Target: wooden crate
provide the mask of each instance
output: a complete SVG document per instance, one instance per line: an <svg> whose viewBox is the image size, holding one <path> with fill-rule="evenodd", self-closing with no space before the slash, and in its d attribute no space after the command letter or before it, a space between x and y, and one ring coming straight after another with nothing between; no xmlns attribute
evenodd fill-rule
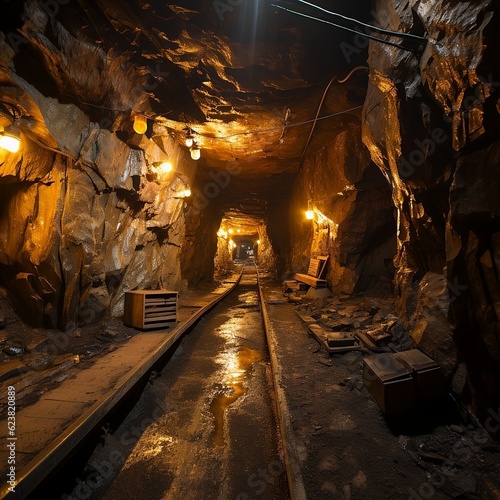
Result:
<svg viewBox="0 0 500 500"><path fill-rule="evenodd" d="M412 349L412 350L394 353L393 356L411 370L416 382L419 395L424 401L439 398L445 393L445 379L440 367L437 363L418 349Z"/></svg>
<svg viewBox="0 0 500 500"><path fill-rule="evenodd" d="M155 329L171 327L177 323L178 299L178 292L165 290L136 290L125 293L124 316L123 321L125 325L131 326L140 329Z"/></svg>
<svg viewBox="0 0 500 500"><path fill-rule="evenodd" d="M377 402L379 406L386 415L411 412L417 408L417 403L416 384L412 374L412 370L395 358L389 353L384 353L365 358L363 361L364 366L363 371L363 381L368 390Z"/></svg>

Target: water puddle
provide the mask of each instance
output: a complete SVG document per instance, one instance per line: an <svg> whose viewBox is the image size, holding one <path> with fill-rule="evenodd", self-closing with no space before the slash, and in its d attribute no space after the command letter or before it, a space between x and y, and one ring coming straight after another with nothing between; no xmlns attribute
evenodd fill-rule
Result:
<svg viewBox="0 0 500 500"><path fill-rule="evenodd" d="M238 307L242 307L247 304L255 305L258 304L258 296L257 292L253 291L249 291L249 292L240 293L238 296L238 300L243 304Z"/></svg>
<svg viewBox="0 0 500 500"><path fill-rule="evenodd" d="M214 427L213 443L218 446L224 446L225 442L224 429L224 421L226 409L247 392L247 383L252 365L261 359L261 355L258 351L250 349L246 347L240 347L236 350L231 350L223 353L218 360L224 367L224 377L222 381L222 392L213 399L210 405L210 410L214 417Z"/></svg>

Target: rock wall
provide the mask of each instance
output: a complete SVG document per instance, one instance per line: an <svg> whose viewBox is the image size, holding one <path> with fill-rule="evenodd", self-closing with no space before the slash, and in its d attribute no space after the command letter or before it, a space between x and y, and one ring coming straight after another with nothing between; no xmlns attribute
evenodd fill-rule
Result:
<svg viewBox="0 0 500 500"><path fill-rule="evenodd" d="M186 155L160 125L150 125L145 136L134 133L129 109L142 106L145 93L141 83L143 76L118 57L76 39L34 2L29 2L24 15L22 57L1 37L0 66L2 103L22 116L18 121L23 146L17 154L0 150L0 286L4 287L25 320L35 326L67 328L97 321L107 315L120 316L123 311L123 292L138 288L166 288L181 289L185 282L181 272L183 258L192 261L192 253L186 249L186 201L178 193L190 185L196 173L196 163ZM169 159L176 170L165 176L157 169L159 162ZM27 72L22 61L37 59L32 54L38 54L39 71ZM188 225L191 234L199 232L203 221L189 216ZM50 95L55 89L61 96L73 93L75 103L63 103ZM108 116L94 122L95 109ZM94 101L92 107L82 101Z"/></svg>
<svg viewBox="0 0 500 500"><path fill-rule="evenodd" d="M307 154L292 192L290 218L292 255L291 272L307 272L310 257L321 255L330 255L327 278L334 294L359 292L381 283L389 288L393 273L392 260L395 253L395 223L389 185L370 160L368 152L361 141L361 121L355 114L347 114L332 124L319 130L318 146L312 143L311 152ZM304 213L308 206L314 209L315 220L306 220Z"/></svg>
<svg viewBox="0 0 500 500"><path fill-rule="evenodd" d="M78 163L61 155L51 155L40 167L49 173L41 180L36 182L7 168L6 162L0 170L0 257L3 285L9 290L19 309L30 313L22 315L35 326L66 328L70 325L94 322L108 313L118 316L122 314L124 292L132 289L161 287L178 289L181 285L181 252L185 239L185 200L176 198L176 191L184 182L175 177L167 181L156 179L148 180L148 156L167 156L153 141L147 141L146 151L131 149L116 138L115 144L100 152L99 159L80 159ZM168 150L180 173L186 160L172 144ZM23 148L11 165L29 162L32 153ZM107 144L114 141L107 136Z"/></svg>
<svg viewBox="0 0 500 500"><path fill-rule="evenodd" d="M284 280L289 274L291 254L290 231L290 203L287 197L275 200L274 205L269 211L269 217L266 224L266 234L261 234L261 239L263 244L259 250L259 263L265 263L266 269L272 269L281 280ZM292 227L295 222L296 221L292 221Z"/></svg>
<svg viewBox="0 0 500 500"><path fill-rule="evenodd" d="M202 281L210 281L213 279L215 266L214 257L218 250L218 243L217 232L220 225L221 216L218 210L200 210L190 203L187 207L185 216L186 224L185 238L182 249L181 270L183 279L187 281L187 286L193 286Z"/></svg>
<svg viewBox="0 0 500 500"><path fill-rule="evenodd" d="M498 292L500 208L498 194L500 187L498 116L498 64L494 64L494 54L498 52L498 3L487 0L472 2L453 2L438 0L434 2L379 0L374 2L377 21L382 27L395 31L410 31L428 37L421 53L415 44L402 42L410 51L370 41L369 52L370 80L363 115L363 141L368 148L372 159L391 185L393 202L397 212L397 245L395 284L398 312L412 334L415 344L439 363L448 377L453 391L468 398L474 412L483 419L500 405L500 352Z"/></svg>

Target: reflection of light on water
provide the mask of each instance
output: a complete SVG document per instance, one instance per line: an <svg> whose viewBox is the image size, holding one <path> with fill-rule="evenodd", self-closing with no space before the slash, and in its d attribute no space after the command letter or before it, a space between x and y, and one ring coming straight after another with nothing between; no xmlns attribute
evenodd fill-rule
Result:
<svg viewBox="0 0 500 500"><path fill-rule="evenodd" d="M221 336L227 338L234 338L236 333L246 330L248 320L245 316L246 312L243 307L253 306L257 307L259 303L257 293L255 292L246 292L238 295L238 298L242 305L242 308L237 307L231 309L229 313L231 316L230 320L224 322L221 326L217 328L216 333Z"/></svg>
<svg viewBox="0 0 500 500"><path fill-rule="evenodd" d="M140 439L135 434L129 433L123 434L129 439L137 438L137 442L123 466L123 470L127 470L134 465L148 459L153 458L162 453L164 449L176 441L172 436L164 435L158 436L158 426L150 426L145 430Z"/></svg>
<svg viewBox="0 0 500 500"><path fill-rule="evenodd" d="M241 329L241 316L236 316L227 321L215 331L217 334L223 337L230 338L234 338L236 332Z"/></svg>
<svg viewBox="0 0 500 500"><path fill-rule="evenodd" d="M142 452L145 457L154 457L161 453L164 447L169 445L173 443L173 438L170 436L164 436L152 439L151 448L148 449Z"/></svg>
<svg viewBox="0 0 500 500"><path fill-rule="evenodd" d="M238 300L244 304L253 304L258 302L258 297L256 292L252 291L250 292L246 292L238 295Z"/></svg>
<svg viewBox="0 0 500 500"><path fill-rule="evenodd" d="M245 347L241 347L237 350L233 350L227 351L220 356L218 360L224 367L224 376L222 383L224 392L215 397L210 406L210 410L214 417L214 421L215 429L213 439L215 445L222 446L225 444L224 433L224 418L227 407L233 403L239 398L245 394L247 390L245 383L249 376L249 372L253 363L261 359L260 352Z"/></svg>

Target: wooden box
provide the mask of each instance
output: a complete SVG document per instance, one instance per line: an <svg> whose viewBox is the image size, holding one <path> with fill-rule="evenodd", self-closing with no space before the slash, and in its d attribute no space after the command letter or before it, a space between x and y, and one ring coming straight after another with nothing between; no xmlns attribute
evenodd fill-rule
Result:
<svg viewBox="0 0 500 500"><path fill-rule="evenodd" d="M398 360L390 353L384 353L364 358L363 363L363 382L378 404L384 414L388 415L413 411L417 408L417 397L416 384L412 374L412 370Z"/></svg>
<svg viewBox="0 0 500 500"><path fill-rule="evenodd" d="M156 329L170 327L174 326L177 322L178 298L178 292L165 290L136 290L125 293L124 316L123 321L125 325L131 326L140 329Z"/></svg>
<svg viewBox="0 0 500 500"><path fill-rule="evenodd" d="M412 349L408 351L398 352L392 355L410 369L411 369L416 382L418 392L420 397L425 400L434 399L443 395L445 388L445 383L444 376L439 365L424 353L417 349Z"/></svg>

